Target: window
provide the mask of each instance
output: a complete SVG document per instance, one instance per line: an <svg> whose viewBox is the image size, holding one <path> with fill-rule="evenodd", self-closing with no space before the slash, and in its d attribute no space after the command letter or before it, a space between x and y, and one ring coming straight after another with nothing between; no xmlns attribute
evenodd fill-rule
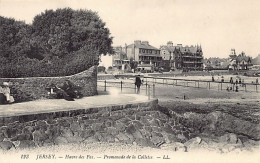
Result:
<svg viewBox="0 0 260 163"><path fill-rule="evenodd" d="M143 48L142 52L145 53L145 50Z"/></svg>
<svg viewBox="0 0 260 163"><path fill-rule="evenodd" d="M149 50L149 53L152 53L152 50Z"/></svg>

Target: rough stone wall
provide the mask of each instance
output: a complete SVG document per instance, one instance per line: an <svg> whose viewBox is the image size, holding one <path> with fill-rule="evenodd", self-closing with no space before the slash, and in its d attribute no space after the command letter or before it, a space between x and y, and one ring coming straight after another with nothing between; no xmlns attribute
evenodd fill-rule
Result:
<svg viewBox="0 0 260 163"><path fill-rule="evenodd" d="M95 66L94 66L89 69L83 72L73 75L69 76L57 77L41 77L19 78L0 78L0 83L5 82L9 82L10 86L11 94L13 95L16 102L27 101L44 98L48 98L48 90L45 89L50 86L52 84L59 85L64 84L65 80L69 80L82 88L82 92L83 96L92 96L97 94L97 71Z"/></svg>
<svg viewBox="0 0 260 163"><path fill-rule="evenodd" d="M206 149L210 151L216 151L222 153L235 151L236 152L258 148L260 142L245 137L244 134L238 135L228 132L218 133L219 137L211 138L214 134L213 130L219 132L216 128L218 126L215 122L216 118L211 117L222 117L226 114L221 115L217 112L212 114L208 114L205 121L201 122L201 116L190 114L181 116L171 111L163 110L155 103L149 103L146 105L137 105L115 106L100 108L93 108L83 112L81 110L69 112L69 116L61 111L59 115L53 112L53 116L38 117L38 120L24 119L23 123L21 120L6 122L0 128L0 150L8 150L12 148L22 149L40 146L59 145L70 143L79 143L108 142L112 143L116 142L130 144L136 144L145 147L151 147L160 148L166 150L177 151L181 151L185 152L200 149ZM211 133L209 137L205 137L206 130ZM244 121L240 121L239 124L243 125ZM223 122L226 125L231 123ZM231 117L232 121L235 118Z"/></svg>

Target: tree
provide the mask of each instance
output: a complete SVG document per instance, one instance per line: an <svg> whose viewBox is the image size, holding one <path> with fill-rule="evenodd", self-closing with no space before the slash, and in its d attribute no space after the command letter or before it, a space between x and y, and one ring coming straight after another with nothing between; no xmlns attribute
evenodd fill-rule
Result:
<svg viewBox="0 0 260 163"><path fill-rule="evenodd" d="M137 68L138 64L138 62L133 60L132 56L130 59L130 65L131 69L135 69L134 70Z"/></svg>
<svg viewBox="0 0 260 163"><path fill-rule="evenodd" d="M105 27L105 23L100 19L96 12L88 10L73 10L69 8L63 8L65 9L47 10L38 15L35 16L32 25L28 25L23 22L8 18L0 17L0 57L3 58L0 62L3 68L0 68L0 77L17 77L40 76L54 76L71 75L85 70L94 65L98 65L98 61L101 54L113 53L112 45L112 38L110 35L109 29Z"/></svg>

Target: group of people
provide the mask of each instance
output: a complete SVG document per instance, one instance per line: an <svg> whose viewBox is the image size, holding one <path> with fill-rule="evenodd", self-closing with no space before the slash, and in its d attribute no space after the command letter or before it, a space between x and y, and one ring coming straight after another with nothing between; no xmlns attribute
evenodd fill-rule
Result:
<svg viewBox="0 0 260 163"><path fill-rule="evenodd" d="M56 85L52 84L50 88L51 88L51 90L50 94L55 95L54 98L60 99L64 99L68 101L74 101L75 98L81 98L83 96L80 91L80 88L73 84L71 81L67 80L60 86L60 87Z"/></svg>
<svg viewBox="0 0 260 163"><path fill-rule="evenodd" d="M13 103L14 101L14 100L13 96L10 95L10 91L9 84L8 82L3 82L0 86L0 104L4 104Z"/></svg>

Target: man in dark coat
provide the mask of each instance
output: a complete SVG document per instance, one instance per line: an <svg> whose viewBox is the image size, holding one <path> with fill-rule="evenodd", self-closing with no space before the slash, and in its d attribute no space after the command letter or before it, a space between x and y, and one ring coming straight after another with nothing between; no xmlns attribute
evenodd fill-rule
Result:
<svg viewBox="0 0 260 163"><path fill-rule="evenodd" d="M137 88L137 94L141 93L140 92L140 87L142 83L141 78L140 80L140 75L138 75L137 77L136 75L135 84Z"/></svg>

